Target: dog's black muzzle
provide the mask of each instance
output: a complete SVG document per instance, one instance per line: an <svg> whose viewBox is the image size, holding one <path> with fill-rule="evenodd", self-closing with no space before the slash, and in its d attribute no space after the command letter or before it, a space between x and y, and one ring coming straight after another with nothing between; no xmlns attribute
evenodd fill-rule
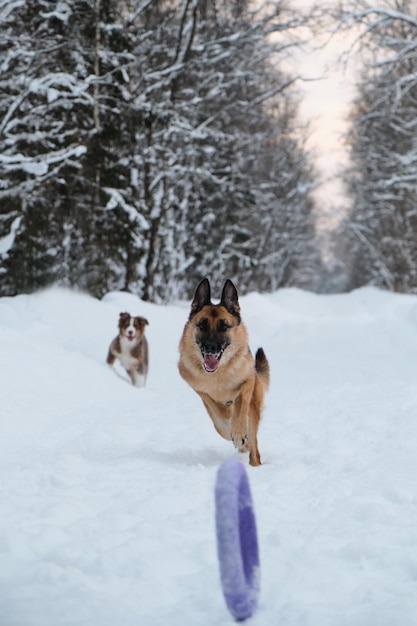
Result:
<svg viewBox="0 0 417 626"><path fill-rule="evenodd" d="M212 341L205 339L197 339L197 343L201 351L203 359L203 366L206 372L211 373L215 372L219 366L220 360L225 350L230 342L225 341L221 342L216 341Z"/></svg>

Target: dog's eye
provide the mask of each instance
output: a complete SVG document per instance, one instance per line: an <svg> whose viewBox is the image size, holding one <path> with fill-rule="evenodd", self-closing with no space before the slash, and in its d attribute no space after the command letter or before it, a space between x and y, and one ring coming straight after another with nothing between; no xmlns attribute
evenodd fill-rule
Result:
<svg viewBox="0 0 417 626"><path fill-rule="evenodd" d="M204 318L197 323L197 327L198 327L200 331L204 332L207 331L208 327L208 320Z"/></svg>
<svg viewBox="0 0 417 626"><path fill-rule="evenodd" d="M220 320L218 323L217 328L219 332L223 332L227 331L230 327L230 325L224 320Z"/></svg>

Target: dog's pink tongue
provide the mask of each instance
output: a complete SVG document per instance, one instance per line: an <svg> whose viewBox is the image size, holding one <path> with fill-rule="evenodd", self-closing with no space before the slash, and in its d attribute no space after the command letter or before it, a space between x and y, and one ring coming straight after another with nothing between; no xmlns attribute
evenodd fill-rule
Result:
<svg viewBox="0 0 417 626"><path fill-rule="evenodd" d="M205 354L204 357L204 364L207 371L213 372L217 369L219 365L219 361L214 354Z"/></svg>

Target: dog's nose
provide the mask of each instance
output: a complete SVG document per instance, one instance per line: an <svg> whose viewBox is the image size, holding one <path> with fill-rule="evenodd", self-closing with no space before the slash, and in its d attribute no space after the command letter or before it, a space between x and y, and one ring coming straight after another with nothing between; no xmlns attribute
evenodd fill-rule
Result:
<svg viewBox="0 0 417 626"><path fill-rule="evenodd" d="M219 352L220 348L218 343L216 342L205 341L202 345L203 348L206 353L216 354Z"/></svg>

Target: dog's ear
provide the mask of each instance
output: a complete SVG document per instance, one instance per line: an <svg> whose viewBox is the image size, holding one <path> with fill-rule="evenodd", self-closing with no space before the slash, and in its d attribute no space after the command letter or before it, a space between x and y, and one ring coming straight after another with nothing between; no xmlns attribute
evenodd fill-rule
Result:
<svg viewBox="0 0 417 626"><path fill-rule="evenodd" d="M142 327L144 327L149 324L148 320L145 318L140 316L136 318L139 320L139 321Z"/></svg>
<svg viewBox="0 0 417 626"><path fill-rule="evenodd" d="M193 300L191 305L191 309L190 318L201 310L202 308L208 304L211 304L211 291L209 282L207 278L204 278L199 284L196 289Z"/></svg>
<svg viewBox="0 0 417 626"><path fill-rule="evenodd" d="M118 325L118 327L120 331L129 324L130 314L126 312L121 312L119 316Z"/></svg>
<svg viewBox="0 0 417 626"><path fill-rule="evenodd" d="M231 280L227 279L224 285L221 297L220 305L224 306L230 314L234 315L240 319L240 306L238 300L238 294L236 288Z"/></svg>

